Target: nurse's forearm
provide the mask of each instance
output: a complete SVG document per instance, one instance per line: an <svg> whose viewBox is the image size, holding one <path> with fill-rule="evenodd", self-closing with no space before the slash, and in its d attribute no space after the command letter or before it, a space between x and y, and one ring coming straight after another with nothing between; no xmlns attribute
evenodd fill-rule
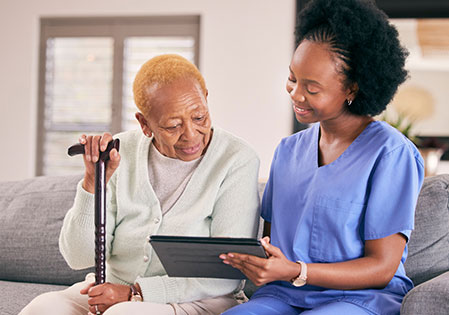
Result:
<svg viewBox="0 0 449 315"><path fill-rule="evenodd" d="M372 288L383 288L390 282L396 271L399 265L406 242L402 234L395 234L384 238L376 240L366 241L365 248L365 256L361 258L345 262L324 264L322 263L315 263L307 264L308 268L308 275L307 284L333 289L346 290Z"/></svg>

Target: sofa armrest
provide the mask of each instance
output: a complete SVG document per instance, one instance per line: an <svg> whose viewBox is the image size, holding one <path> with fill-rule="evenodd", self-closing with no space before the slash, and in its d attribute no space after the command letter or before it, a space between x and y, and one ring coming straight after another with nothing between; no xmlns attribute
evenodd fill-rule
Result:
<svg viewBox="0 0 449 315"><path fill-rule="evenodd" d="M410 291L408 293L403 300L400 314L406 315L425 314L440 315L449 314L449 271L438 276L419 285Z"/></svg>

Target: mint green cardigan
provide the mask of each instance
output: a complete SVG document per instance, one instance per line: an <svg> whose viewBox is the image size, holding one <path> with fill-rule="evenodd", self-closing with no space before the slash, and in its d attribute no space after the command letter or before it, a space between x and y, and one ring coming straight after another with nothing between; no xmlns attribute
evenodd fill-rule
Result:
<svg viewBox="0 0 449 315"><path fill-rule="evenodd" d="M144 136L140 130L126 132L116 135L120 140L121 163L108 184L107 195L107 282L129 284L138 282L142 290L144 301L163 303L175 303L186 302L228 294L239 289L240 280L185 278L169 278L148 241L149 236L154 234L171 235L228 237L256 237L259 219L259 198L257 189L259 160L255 152L242 140L218 128L214 128L214 133L206 153L192 176L183 193L169 212L162 216L160 205L149 180L148 171L148 155L151 138ZM94 195L85 191L79 182L74 204L65 217L59 240L60 251L71 268L76 269L83 269L94 265Z"/></svg>

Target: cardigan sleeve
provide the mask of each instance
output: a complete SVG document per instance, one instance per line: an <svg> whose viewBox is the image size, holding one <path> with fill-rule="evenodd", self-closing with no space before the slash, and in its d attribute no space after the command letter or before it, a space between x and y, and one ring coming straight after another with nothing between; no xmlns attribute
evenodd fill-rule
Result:
<svg viewBox="0 0 449 315"><path fill-rule="evenodd" d="M68 264L73 269L83 269L94 266L95 262L95 234L94 195L84 190L82 186L83 180L78 183L73 206L67 213L64 219L59 238L59 248L62 255ZM115 225L115 217L116 205L114 175L107 187L107 206L106 227L107 231L106 240L107 240L106 249L107 259L109 258L111 245L113 238L113 232Z"/></svg>

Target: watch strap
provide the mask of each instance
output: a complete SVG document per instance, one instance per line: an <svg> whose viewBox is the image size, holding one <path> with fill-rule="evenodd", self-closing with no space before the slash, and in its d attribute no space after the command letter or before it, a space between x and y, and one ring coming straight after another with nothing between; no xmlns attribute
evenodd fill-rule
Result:
<svg viewBox="0 0 449 315"><path fill-rule="evenodd" d="M132 284L131 286L130 284L131 293L130 297L130 301L142 301L142 297L140 293L135 285L136 284Z"/></svg>
<svg viewBox="0 0 449 315"><path fill-rule="evenodd" d="M293 285L295 282L295 281L300 280L301 284L302 285L306 284L307 278L307 264L302 261L297 261L295 262L301 266L301 268L300 272L298 276L290 280Z"/></svg>

